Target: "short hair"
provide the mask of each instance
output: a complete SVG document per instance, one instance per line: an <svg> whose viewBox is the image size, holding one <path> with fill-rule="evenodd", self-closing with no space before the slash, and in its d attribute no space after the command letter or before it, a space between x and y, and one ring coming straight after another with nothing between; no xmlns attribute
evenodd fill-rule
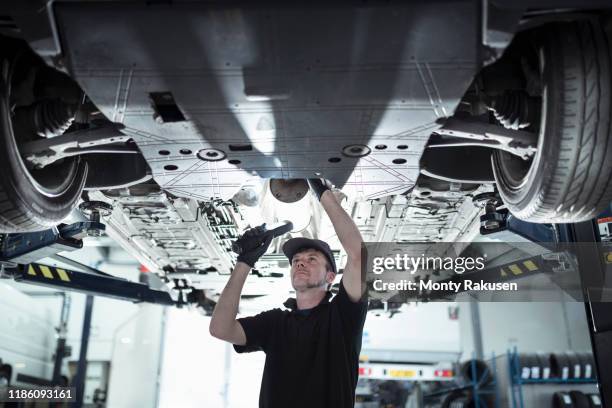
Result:
<svg viewBox="0 0 612 408"><path fill-rule="evenodd" d="M326 263L326 272L338 273L333 270L333 269L329 260L326 254L319 249L318 248L310 247L306 246L308 247L303 247L298 249L293 255L290 263L292 263L293 258L296 254L311 250L315 251L323 255L324 258Z"/></svg>

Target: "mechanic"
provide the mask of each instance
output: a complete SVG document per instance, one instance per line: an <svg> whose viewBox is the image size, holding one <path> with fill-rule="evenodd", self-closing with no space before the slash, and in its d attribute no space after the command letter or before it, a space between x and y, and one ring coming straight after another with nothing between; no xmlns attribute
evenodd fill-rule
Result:
<svg viewBox="0 0 612 408"><path fill-rule="evenodd" d="M283 245L283 251L291 263L290 277L297 296L283 303L290 311L276 308L251 317L236 319L241 292L249 271L266 251L272 238L263 238L259 247L249 252L241 254L214 310L210 325L210 333L215 337L233 343L237 352L265 351L266 358L259 398L259 407L281 407L338 408L354 406L362 333L367 311L367 299L361 276L361 235L356 225L337 200L325 181L309 179L308 184L323 206L348 257L337 295L330 300L331 294L329 290L337 272L335 260L328 244L320 240L304 238L292 238ZM263 228L257 227L244 232L253 237L262 236Z"/></svg>

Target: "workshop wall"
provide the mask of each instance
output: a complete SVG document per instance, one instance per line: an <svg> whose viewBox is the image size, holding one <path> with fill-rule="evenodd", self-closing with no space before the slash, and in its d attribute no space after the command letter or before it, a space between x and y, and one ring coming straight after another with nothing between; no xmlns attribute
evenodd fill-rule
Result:
<svg viewBox="0 0 612 408"><path fill-rule="evenodd" d="M265 354L261 352L249 353L238 355L230 344L212 337L209 333L210 317L204 316L195 310L168 308L166 317L164 342L160 377L159 400L159 408L190 408L211 407L242 408L257 407Z"/></svg>
<svg viewBox="0 0 612 408"><path fill-rule="evenodd" d="M483 350L487 359L493 351L497 354L505 354L508 349L516 346L520 352L528 352L566 350L591 350L588 326L583 302L495 302L475 303L461 302L460 322L461 326L462 359L469 359L474 351L474 334L469 307L477 307L480 313L480 320Z"/></svg>
<svg viewBox="0 0 612 408"><path fill-rule="evenodd" d="M0 321L0 359L3 363L10 364L13 368L15 377L17 372L35 377L50 378L53 370L52 357L55 346L55 338L54 321L49 310L30 297L21 292L6 280L1 280L0 285L0 310L2 314Z"/></svg>
<svg viewBox="0 0 612 408"><path fill-rule="evenodd" d="M108 393L107 406L115 408L157 407L158 389L158 381L160 370L160 361L163 348L164 307L156 305L142 304L136 314L131 316L116 330L114 338Z"/></svg>

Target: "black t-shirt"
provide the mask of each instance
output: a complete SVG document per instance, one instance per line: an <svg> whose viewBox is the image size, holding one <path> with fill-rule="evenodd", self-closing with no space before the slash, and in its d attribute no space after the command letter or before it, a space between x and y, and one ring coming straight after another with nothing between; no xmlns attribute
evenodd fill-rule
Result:
<svg viewBox="0 0 612 408"><path fill-rule="evenodd" d="M327 293L325 297L318 306L307 310L297 310L294 298L284 303L293 311L274 309L263 312L255 316L238 319L245 331L247 342L244 346L233 345L237 353L257 351L265 351L266 358L259 399L259 406L263 408L284 408L288 407L329 408L353 407L358 376L358 364L361 347L362 333L367 311L367 300L365 296L358 302L351 302L341 281L338 294L330 301L331 294Z"/></svg>

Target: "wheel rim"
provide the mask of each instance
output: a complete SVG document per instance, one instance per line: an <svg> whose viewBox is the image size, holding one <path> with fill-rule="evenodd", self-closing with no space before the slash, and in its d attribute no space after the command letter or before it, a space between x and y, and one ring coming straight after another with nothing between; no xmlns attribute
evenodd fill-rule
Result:
<svg viewBox="0 0 612 408"><path fill-rule="evenodd" d="M506 152L500 151L498 154L498 164L505 184L510 190L515 191L519 190L527 184L529 172L532 166L533 159L528 160L524 160Z"/></svg>

